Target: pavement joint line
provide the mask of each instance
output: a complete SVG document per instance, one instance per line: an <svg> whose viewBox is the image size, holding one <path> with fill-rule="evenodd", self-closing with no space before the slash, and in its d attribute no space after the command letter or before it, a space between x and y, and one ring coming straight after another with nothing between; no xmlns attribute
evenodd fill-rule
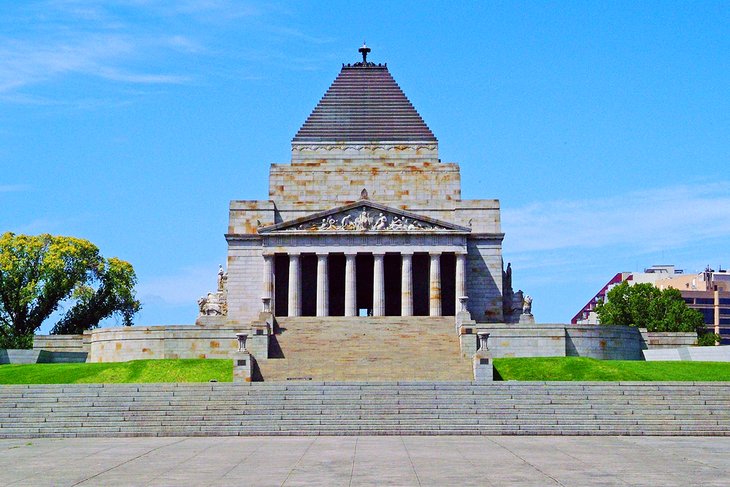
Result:
<svg viewBox="0 0 730 487"><path fill-rule="evenodd" d="M283 487L292 475L304 457L318 439L318 437L314 437L302 454L297 460L297 461L292 467L288 473L287 476L282 483L280 487Z"/></svg>
<svg viewBox="0 0 730 487"><path fill-rule="evenodd" d="M77 482L71 485L71 487L74 487L81 484L100 476L115 469L132 462L153 452L171 445L175 445L187 440L189 438L182 438L182 439L156 447L132 458L125 461L93 475Z"/></svg>
<svg viewBox="0 0 730 487"><path fill-rule="evenodd" d="M594 465L590 465L584 461L569 452L558 446L553 446L553 450L554 449L569 457L583 465L592 469L600 472L604 474L610 475L611 473L604 470L599 469ZM623 478L617 477L620 482L625 485L631 485L630 483L626 482Z"/></svg>
<svg viewBox="0 0 730 487"><path fill-rule="evenodd" d="M705 467L709 468L730 474L730 470L717 467L701 461L695 458L691 458L685 455L676 455L686 462L690 462L701 465ZM664 455L671 455L672 453L663 448L653 445L648 445L648 447Z"/></svg>
<svg viewBox="0 0 730 487"><path fill-rule="evenodd" d="M400 438L410 463L411 467L416 478L417 483L419 487L421 486L421 482L416 469L409 451L407 446L405 442L405 439L403 435L401 435Z"/></svg>
<svg viewBox="0 0 730 487"><path fill-rule="evenodd" d="M150 479L149 478L149 483L152 483L154 481L167 474L182 464L192 459L208 450L214 446L215 446L215 443L211 443L211 444L201 450L197 451L183 460L179 461L165 471L158 474ZM185 438L186 441L190 438Z"/></svg>
<svg viewBox="0 0 730 487"><path fill-rule="evenodd" d="M471 465L472 469L477 469L480 467L474 463L470 457L465 455L459 446L460 445L456 444L452 446L456 451L460 457L465 459ZM496 487L495 484L490 481L486 476L482 476L479 481L483 481L487 484L492 487Z"/></svg>
<svg viewBox="0 0 730 487"><path fill-rule="evenodd" d="M351 487L353 478L355 465L359 436L355 436L355 442L353 452L353 453L350 476L348 485Z"/></svg>
<svg viewBox="0 0 730 487"><path fill-rule="evenodd" d="M567 486L554 477L548 474L534 464L530 462L520 455L511 450L510 448L500 443L493 438L490 437L489 440L495 444L505 449L511 454L522 461L544 476L551 479L556 484L565 487Z"/></svg>
<svg viewBox="0 0 730 487"><path fill-rule="evenodd" d="M239 461L232 467L226 471L216 479L207 484L209 486L219 483L230 473L244 463L254 454L260 450L262 446L260 442L256 447ZM231 438L235 438L237 437L229 437ZM229 441L233 442L232 439Z"/></svg>
<svg viewBox="0 0 730 487"><path fill-rule="evenodd" d="M115 445L111 445L107 447L99 449L88 455L95 455L109 450L115 448ZM5 485L10 485L17 484L20 482L24 482L29 479L31 479L38 476L38 473L34 473L34 474L23 479L12 482ZM60 447L49 450L51 451L46 451L42 452L42 455L45 456L52 452L66 448L62 445L58 445ZM41 438L35 438L33 440L37 441Z"/></svg>

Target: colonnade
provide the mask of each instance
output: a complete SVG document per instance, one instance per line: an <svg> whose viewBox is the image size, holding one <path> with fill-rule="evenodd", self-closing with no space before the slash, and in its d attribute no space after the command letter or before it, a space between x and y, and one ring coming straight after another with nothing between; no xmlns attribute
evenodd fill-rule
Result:
<svg viewBox="0 0 730 487"><path fill-rule="evenodd" d="M302 316L302 269L300 253L290 252L288 256L288 277L287 312L288 316ZM385 252L359 252L371 254L373 259L372 304L372 316L386 316ZM429 258L428 282L429 290L429 316L442 316L442 299L441 252L428 252ZM316 278L316 316L329 316L330 300L328 253L317 253ZM400 286L401 316L413 316L414 311L413 294L413 253L401 252L401 273ZM344 308L344 316L357 316L357 253L345 253ZM466 295L466 254L462 252L455 252L455 298ZM274 254L265 253L263 271L263 297L273 299L274 295Z"/></svg>

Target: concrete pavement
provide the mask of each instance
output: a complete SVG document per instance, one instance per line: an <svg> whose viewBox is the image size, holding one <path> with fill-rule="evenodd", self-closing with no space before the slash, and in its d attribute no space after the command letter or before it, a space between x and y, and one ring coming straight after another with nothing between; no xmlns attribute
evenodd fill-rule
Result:
<svg viewBox="0 0 730 487"><path fill-rule="evenodd" d="M730 485L730 438L698 437L423 437L394 437L217 437L195 438L92 438L0 440L0 485L67 486L214 486L241 485L284 486L307 485L438 485L535 486L642 485L651 486Z"/></svg>

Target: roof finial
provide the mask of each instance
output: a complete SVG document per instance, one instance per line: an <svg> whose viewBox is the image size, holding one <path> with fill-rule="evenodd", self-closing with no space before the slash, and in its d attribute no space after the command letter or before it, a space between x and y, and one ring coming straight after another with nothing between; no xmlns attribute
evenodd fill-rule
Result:
<svg viewBox="0 0 730 487"><path fill-rule="evenodd" d="M370 51L371 53L371 50L366 44L364 40L362 47L361 47L357 50L362 54L363 58L363 65L367 65L367 59L366 61L367 55Z"/></svg>

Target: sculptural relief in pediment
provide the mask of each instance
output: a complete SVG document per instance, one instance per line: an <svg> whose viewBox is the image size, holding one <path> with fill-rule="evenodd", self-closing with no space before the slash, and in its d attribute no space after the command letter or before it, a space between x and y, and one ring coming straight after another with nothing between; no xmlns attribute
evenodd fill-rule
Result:
<svg viewBox="0 0 730 487"><path fill-rule="evenodd" d="M294 220L259 229L259 233L266 234L272 232L280 233L297 232L436 232L442 231L464 233L470 232L469 228L438 220L403 210L389 207L373 202L361 203L356 203L314 214Z"/></svg>
<svg viewBox="0 0 730 487"><path fill-rule="evenodd" d="M306 222L297 226L296 230L321 231L393 231L446 230L446 228L413 218L365 207L331 215L318 220Z"/></svg>
<svg viewBox="0 0 730 487"><path fill-rule="evenodd" d="M438 231L455 230L445 225L440 225L432 221L428 221L411 214L400 213L381 208L365 206L357 207L316 217L289 227L283 230L359 232L368 231L376 232L381 231Z"/></svg>

